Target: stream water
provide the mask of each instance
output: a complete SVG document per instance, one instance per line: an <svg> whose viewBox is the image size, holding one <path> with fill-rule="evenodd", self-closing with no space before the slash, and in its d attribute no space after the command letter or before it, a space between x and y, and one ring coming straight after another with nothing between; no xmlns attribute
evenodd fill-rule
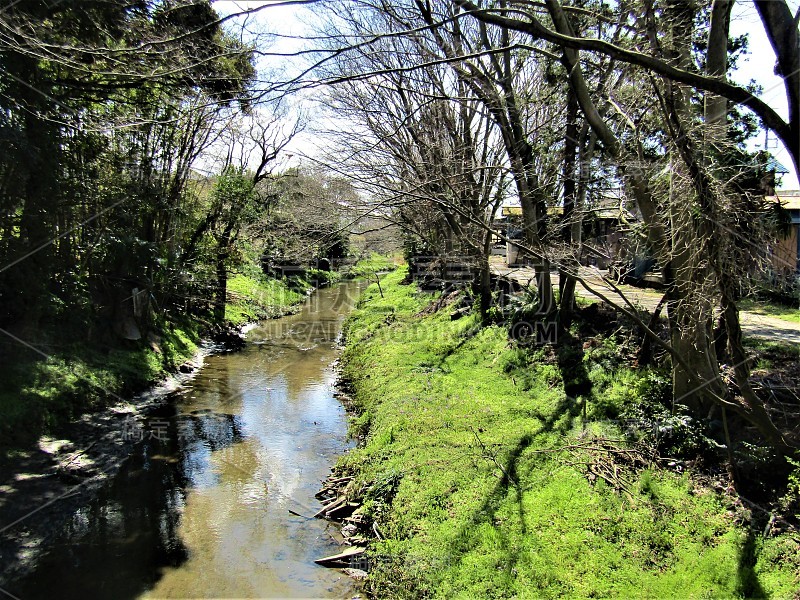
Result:
<svg viewBox="0 0 800 600"><path fill-rule="evenodd" d="M293 516L289 510L310 517L320 506L313 496L338 456L349 447L345 411L333 395L334 367L341 325L360 292L360 283L351 282L316 292L298 314L266 322L249 331L244 351L210 356L196 377L172 396L162 409L149 416L142 444L95 501L77 513L32 574L10 589L18 598L261 597L347 597L355 590L351 580L338 571L315 566L313 559L339 551L326 521Z"/></svg>

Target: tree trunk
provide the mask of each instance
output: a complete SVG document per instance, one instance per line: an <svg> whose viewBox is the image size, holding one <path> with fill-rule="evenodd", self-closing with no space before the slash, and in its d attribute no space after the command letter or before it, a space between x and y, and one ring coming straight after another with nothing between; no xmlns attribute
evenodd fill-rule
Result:
<svg viewBox="0 0 800 600"><path fill-rule="evenodd" d="M673 361L672 374L674 402L688 407L693 414L700 416L706 414L711 406L726 395L725 388L719 373L716 355L712 341L711 320L697 314L695 307L688 306L686 302L673 300L667 302L671 326L671 344L677 353L685 359L689 369L677 361Z"/></svg>
<svg viewBox="0 0 800 600"><path fill-rule="evenodd" d="M479 258L479 285L480 311L481 319L484 324L488 324L488 314L492 304L491 271L489 261L491 250L492 233L491 230L484 232L483 254Z"/></svg>
<svg viewBox="0 0 800 600"><path fill-rule="evenodd" d="M731 13L735 0L713 0L708 40L708 47L706 61L706 74L725 80L728 64L728 43ZM727 126L728 100L724 97L706 93L704 99L705 124L704 135L706 142L705 153L707 157L712 145L724 139Z"/></svg>
<svg viewBox="0 0 800 600"><path fill-rule="evenodd" d="M743 346L738 308L732 295L723 294L722 303L723 313L727 334L729 349L733 363L734 376L737 385L746 405L744 409L746 416L772 444L778 447L788 447L787 443L772 421L763 403L751 386L749 380L749 361Z"/></svg>
<svg viewBox="0 0 800 600"><path fill-rule="evenodd" d="M214 297L214 305L213 316L214 322L221 325L224 322L225 316L227 285L228 276L226 262L228 253L221 249L217 251L216 260L216 287Z"/></svg>
<svg viewBox="0 0 800 600"><path fill-rule="evenodd" d="M537 312L539 315L551 317L555 310L555 300L551 276L551 264L549 260L543 260L536 266L536 275L537 287L539 298L539 306Z"/></svg>
<svg viewBox="0 0 800 600"><path fill-rule="evenodd" d="M579 132L578 121L579 103L574 88L568 84L566 105L567 111L564 146L563 184L564 210L562 226L564 242L571 248L575 258L575 268L580 267L581 247L581 226L582 218L580 214L576 217L575 208L581 191L577 181L583 172L582 163L576 170L576 158L583 158L583 146L586 142L586 131ZM565 268L559 271L559 307L558 320L560 327L566 330L571 325L574 309L576 281Z"/></svg>
<svg viewBox="0 0 800 600"><path fill-rule="evenodd" d="M19 92L26 109L23 113L25 136L24 142L27 146L29 175L24 188L24 197L19 224L19 237L10 244L11 254L17 262L7 267L2 275L2 282L7 289L3 302L9 327L24 339L35 340L41 319L50 308L48 288L54 269L55 224L58 211L57 171L61 167L58 130L51 121L38 117L39 112L46 113L48 109L43 103L38 91L24 87ZM30 65L30 70L24 76L26 80L35 80L39 70Z"/></svg>
<svg viewBox="0 0 800 600"><path fill-rule="evenodd" d="M231 236L233 228L233 223L229 222L219 239L217 247L215 268L216 274L216 287L214 295L213 320L217 325L223 325L225 318L225 312L227 296L227 282L228 278L227 263L230 247Z"/></svg>
<svg viewBox="0 0 800 600"><path fill-rule="evenodd" d="M562 270L560 273L559 285L560 283L560 293L558 319L560 327L565 330L569 328L572 322L575 306L575 299L576 279L568 274L566 271Z"/></svg>

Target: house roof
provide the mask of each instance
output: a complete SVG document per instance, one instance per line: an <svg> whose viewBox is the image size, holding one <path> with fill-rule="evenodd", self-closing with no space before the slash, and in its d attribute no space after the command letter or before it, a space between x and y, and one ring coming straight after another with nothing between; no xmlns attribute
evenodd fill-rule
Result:
<svg viewBox="0 0 800 600"><path fill-rule="evenodd" d="M771 170L778 174L788 174L790 170L774 158L775 157L770 156L767 160L767 170Z"/></svg>
<svg viewBox="0 0 800 600"><path fill-rule="evenodd" d="M518 217L522 216L522 206L502 206L501 209L501 217L508 217L513 216ZM563 214L563 207L548 207L547 210L548 215L553 216L559 216Z"/></svg>
<svg viewBox="0 0 800 600"><path fill-rule="evenodd" d="M594 215L595 218L600 219L607 219L609 220L620 219L624 216L627 220L635 219L635 216L631 212L619 207L598 207L589 209L589 212Z"/></svg>
<svg viewBox="0 0 800 600"><path fill-rule="evenodd" d="M765 197L769 201L779 201L783 208L790 210L800 210L800 190L777 190L775 195Z"/></svg>
<svg viewBox="0 0 800 600"><path fill-rule="evenodd" d="M615 198L604 198L595 206L584 209L585 213L589 214L598 219L621 219L623 216L629 220L637 218L632 212L624 208L619 197ZM503 206L501 209L501 217L517 217L522 216L522 208L519 206ZM563 207L557 206L555 207L548 207L547 211L550 216L558 216L563 215Z"/></svg>

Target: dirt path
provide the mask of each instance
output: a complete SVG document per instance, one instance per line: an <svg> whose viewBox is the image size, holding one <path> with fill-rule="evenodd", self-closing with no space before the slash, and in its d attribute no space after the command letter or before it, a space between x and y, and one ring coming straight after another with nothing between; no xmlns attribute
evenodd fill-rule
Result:
<svg viewBox="0 0 800 600"><path fill-rule="evenodd" d="M777 318L745 311L740 312L743 335L779 342L785 342L800 344L800 323L794 323ZM642 308L648 312L652 312L658 304L663 294L655 290L638 288L625 285L620 287L631 303ZM534 280L535 273L532 267L507 267L502 260L493 260L492 265L493 272L501 276L516 280L521 284L527 286ZM600 272L591 268L581 268L581 275L591 287L612 299L621 301L619 295L611 288L601 280ZM590 299L597 298L579 285L576 292L579 296ZM558 275L553 273L553 285L558 286Z"/></svg>

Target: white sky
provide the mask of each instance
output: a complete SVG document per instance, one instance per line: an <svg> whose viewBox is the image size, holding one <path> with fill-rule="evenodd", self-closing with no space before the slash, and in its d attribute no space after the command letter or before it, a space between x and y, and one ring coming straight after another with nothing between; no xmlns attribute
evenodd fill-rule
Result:
<svg viewBox="0 0 800 600"><path fill-rule="evenodd" d="M737 83L746 84L753 80L763 87L762 99L784 118L788 116L788 108L782 79L774 74L775 56L752 1L747 0L739 0L734 7L731 25L731 34L735 36L747 33L749 37L749 47L750 53L739 60L738 68L731 78ZM781 189L800 189L797 174L789 153L770 131L768 149L780 163L789 169L790 173L783 176ZM764 148L765 136L763 131L758 137L750 142L751 148ZM788 0L793 13L796 13L800 0Z"/></svg>
<svg viewBox="0 0 800 600"><path fill-rule="evenodd" d="M747 84L753 79L764 89L761 98L786 119L788 111L782 79L774 74L775 56L753 4L751 0L738 0L733 11L730 35L737 36L747 32L749 36L749 54L739 60L738 68L731 78L738 84ZM214 7L223 15L234 11L265 7L250 18L250 24L266 28L281 36L270 50L274 52L293 52L304 46L302 41L290 38L291 36L302 37L309 32L305 23L313 18L313 6L307 7L284 3L279 0L212 0ZM790 172L782 177L781 189L800 189L797 174L789 154L770 131L767 148L781 164L788 168ZM313 136L301 134L287 151L300 155L302 147L307 155L313 154L308 148L314 144ZM765 141L764 131L748 143L751 148L764 148ZM794 14L800 4L800 0L789 0L788 4Z"/></svg>

